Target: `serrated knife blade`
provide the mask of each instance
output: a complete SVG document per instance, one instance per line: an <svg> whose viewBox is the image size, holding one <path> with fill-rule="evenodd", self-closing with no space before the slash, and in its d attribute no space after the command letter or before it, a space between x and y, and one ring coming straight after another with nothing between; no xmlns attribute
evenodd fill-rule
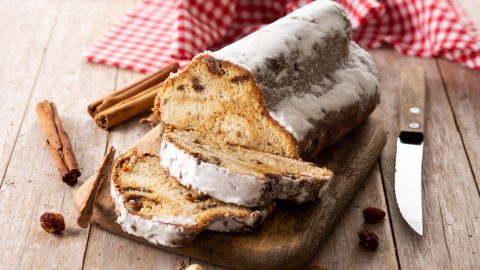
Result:
<svg viewBox="0 0 480 270"><path fill-rule="evenodd" d="M395 167L395 195L400 212L411 228L421 235L423 235L423 218L422 195L422 170L424 130L424 110L426 86L424 69L420 66L410 66L402 69L401 76L399 116L399 121L400 131L397 140L397 149Z"/></svg>
<svg viewBox="0 0 480 270"><path fill-rule="evenodd" d="M423 143L418 145L400 142L402 141L399 137L397 140L396 167L395 178L395 193L398 206L402 215L407 222L418 234L423 235L422 198L422 180L421 176L422 172Z"/></svg>

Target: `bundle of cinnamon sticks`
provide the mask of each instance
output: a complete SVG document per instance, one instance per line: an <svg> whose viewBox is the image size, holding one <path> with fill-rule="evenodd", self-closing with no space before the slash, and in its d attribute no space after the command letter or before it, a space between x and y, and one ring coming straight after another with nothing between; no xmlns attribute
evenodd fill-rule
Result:
<svg viewBox="0 0 480 270"><path fill-rule="evenodd" d="M180 66L175 62L167 65L156 72L142 79L96 101L88 105L88 113L94 118L97 125L103 129L109 129L143 112L150 110L153 106L155 97L162 86L164 80L168 77L171 72L176 72Z"/></svg>

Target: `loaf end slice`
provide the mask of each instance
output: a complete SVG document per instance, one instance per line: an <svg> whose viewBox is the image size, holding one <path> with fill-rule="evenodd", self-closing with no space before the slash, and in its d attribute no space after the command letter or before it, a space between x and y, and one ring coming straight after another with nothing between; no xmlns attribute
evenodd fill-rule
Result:
<svg viewBox="0 0 480 270"><path fill-rule="evenodd" d="M333 173L329 170L308 162L253 150L229 144L219 140L213 139L195 131L177 130L169 129L164 133L160 149L161 166L165 168L183 184L224 202L251 207L266 205L276 199L290 200L300 203L317 199L321 196L333 177Z"/></svg>
<svg viewBox="0 0 480 270"><path fill-rule="evenodd" d="M158 156L147 154L141 154L131 151L116 162L112 172L111 194L118 214L117 221L127 233L144 238L152 243L170 246L181 246L191 241L204 230L227 232L238 232L250 230L263 221L266 216L273 210L273 205L263 208L252 209L224 203L183 186L164 169L160 165L160 161Z"/></svg>
<svg viewBox="0 0 480 270"><path fill-rule="evenodd" d="M299 157L296 139L272 118L266 108L261 93L254 76L251 72L240 66L227 61L218 60L206 53L197 56L180 72L168 78L156 97L154 110L168 127L180 129L192 129L227 142L262 151L295 158Z"/></svg>

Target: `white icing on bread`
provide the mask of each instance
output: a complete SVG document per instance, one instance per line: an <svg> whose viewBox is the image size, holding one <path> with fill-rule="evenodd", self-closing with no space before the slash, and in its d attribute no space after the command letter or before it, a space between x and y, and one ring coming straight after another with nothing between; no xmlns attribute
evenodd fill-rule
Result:
<svg viewBox="0 0 480 270"><path fill-rule="evenodd" d="M179 226L171 225L167 223L142 218L142 217L128 212L123 203L123 199L119 192L111 185L111 193L115 206L119 213L117 217L116 222L121 225L123 230L128 233L137 236L142 237L152 243L168 246L178 246L178 243L184 241L190 237L188 233L186 233L183 227ZM187 224L190 222L188 219Z"/></svg>
<svg viewBox="0 0 480 270"><path fill-rule="evenodd" d="M275 75L275 80L282 80L283 77L295 76L295 74L289 74L287 67L292 67L297 63L305 62L309 58L316 57L318 52L314 50L314 46L325 41L333 35L336 34L343 36L346 40L350 40L351 30L351 26L342 7L334 2L325 1L316 1L304 6L249 35L219 50L210 54L220 60L225 60L239 65L250 71L258 76L271 72L267 59L277 59L282 56L286 62L280 70ZM273 96L266 93L276 89L262 88L263 95ZM294 57L290 57L293 51L298 52ZM286 89L291 92L296 92L298 89ZM265 101L269 107L270 101Z"/></svg>
<svg viewBox="0 0 480 270"><path fill-rule="evenodd" d="M240 174L230 170L228 168L222 167L206 162L199 161L197 157L195 157L179 148L173 143L163 139L160 149L161 160L160 165L168 170L171 175L176 177L183 185L190 186L206 194L226 202L241 205L248 205L252 203L259 203L262 196L262 191L266 186L266 181L260 181L255 177L250 175Z"/></svg>
<svg viewBox="0 0 480 270"><path fill-rule="evenodd" d="M281 101L273 110L269 110L270 115L295 137L299 142L304 141L308 133L317 128L315 123L325 117L327 112L334 112L354 104L358 104L362 105L362 98L370 99L377 95L379 84L378 78L374 69L374 65L369 55L356 44L352 42L350 46L350 55L348 61L339 69L333 72L331 79L323 78L322 85L312 84L309 92L301 92L297 95L293 95Z"/></svg>

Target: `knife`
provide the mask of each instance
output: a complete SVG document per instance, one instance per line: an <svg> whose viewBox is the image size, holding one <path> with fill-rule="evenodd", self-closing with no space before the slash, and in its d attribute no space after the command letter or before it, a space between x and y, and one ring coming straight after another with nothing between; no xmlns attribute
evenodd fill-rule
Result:
<svg viewBox="0 0 480 270"><path fill-rule="evenodd" d="M396 166L395 177L395 193L398 206L403 217L406 221L418 234L423 235L422 194L422 168L424 132L424 116L426 85L425 78L425 72L421 66L416 65L403 68L401 72L400 100L399 109L399 123L400 131L397 140Z"/></svg>

